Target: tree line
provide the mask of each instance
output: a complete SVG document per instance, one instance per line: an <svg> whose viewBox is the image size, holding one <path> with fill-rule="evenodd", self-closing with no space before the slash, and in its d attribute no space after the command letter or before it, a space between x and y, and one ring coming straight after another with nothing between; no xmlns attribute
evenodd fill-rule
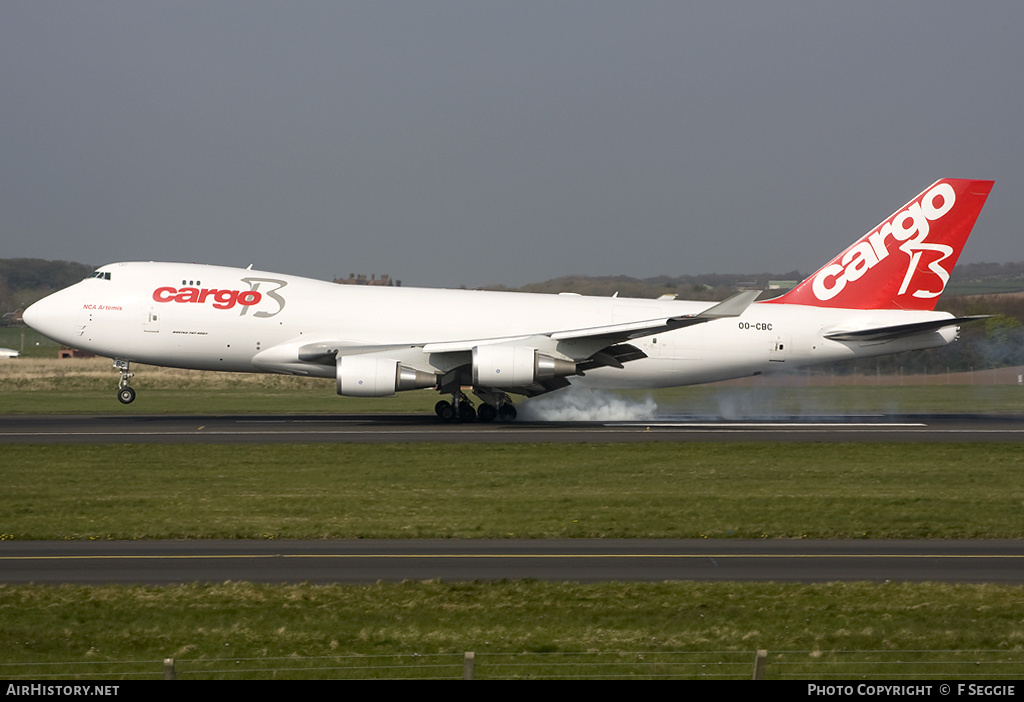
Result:
<svg viewBox="0 0 1024 702"><path fill-rule="evenodd" d="M51 293L68 286L83 279L94 270L93 266L72 262L37 259L15 258L13 259L0 259L0 313L8 313L23 309L33 302Z"/></svg>

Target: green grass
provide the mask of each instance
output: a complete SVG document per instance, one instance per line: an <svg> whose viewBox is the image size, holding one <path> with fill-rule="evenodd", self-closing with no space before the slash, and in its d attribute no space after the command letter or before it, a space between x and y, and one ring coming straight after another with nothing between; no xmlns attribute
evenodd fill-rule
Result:
<svg viewBox="0 0 1024 702"><path fill-rule="evenodd" d="M221 414L317 412L326 413L350 412L431 413L439 395L432 391L407 392L388 398L345 398L337 396L333 380L274 375L203 372L132 365L137 374L131 384L138 390L138 398L132 405L123 405L115 399L119 374L106 358L61 360L26 358L0 361L0 414L170 414L191 413Z"/></svg>
<svg viewBox="0 0 1024 702"><path fill-rule="evenodd" d="M851 670L842 664L865 657L844 652L870 651L885 663L867 669L870 678L909 671L936 673L952 678L969 675L1019 677L1023 666L1021 587L844 583L804 585L725 583L614 583L591 585L521 581L512 583L407 583L364 586L269 586L241 583L204 584L176 587L0 587L0 675L48 676L59 670L96 680L108 670L159 679L164 658L174 658L180 678L260 678L461 676L463 651L477 653L477 677L608 676L750 677L755 649L769 650L768 675L815 679ZM944 650L940 668L912 662L930 659L927 650ZM686 667L664 657L668 652L685 652ZM393 666L423 664L417 672ZM911 665L894 668L897 659ZM442 671L425 667L443 663ZM592 654L621 652L602 658Z"/></svg>
<svg viewBox="0 0 1024 702"><path fill-rule="evenodd" d="M0 533L16 539L271 538L434 538L716 537L779 538L1019 538L1024 536L1024 457L1018 445L922 444L783 444L659 443L564 446L559 444L445 445L68 445L4 447L4 491L0 501Z"/></svg>
<svg viewBox="0 0 1024 702"><path fill-rule="evenodd" d="M116 400L118 373L107 358L58 360L51 357L0 360L0 414L145 414L350 413L390 413L431 415L439 396L434 390L403 392L389 398L349 398L337 396L334 380L271 375L193 371L133 365L136 375L132 382L138 393L135 403L125 406ZM845 414L953 413L1024 414L1024 385L1017 384L1017 372L1010 370L974 374L903 377L790 374L749 379L744 384L726 383L636 392L597 392L593 404L621 398L656 404L660 413L732 418L789 415ZM558 402L558 393L528 403Z"/></svg>
<svg viewBox="0 0 1024 702"><path fill-rule="evenodd" d="M389 398L350 398L337 396L333 380L238 374L204 374L199 372L141 370L133 383L139 395L132 405L122 405L115 397L118 375L103 362L90 362L81 373L72 368L61 373L49 371L42 375L3 375L3 370L23 361L0 361L0 414L109 414L113 415L194 414L382 413L431 415L439 396L434 390L404 392ZM654 401L661 413L732 418L835 414L941 414L957 413L1024 414L1024 387L1016 385L925 385L901 387L897 385L771 386L736 387L722 384L639 392L601 393L601 396L630 398L642 402Z"/></svg>
<svg viewBox="0 0 1024 702"><path fill-rule="evenodd" d="M222 390L170 389L152 389L140 384L135 385L139 398L131 405L122 405L116 398L116 376L112 376L101 388L71 388L77 381L68 381L63 389L42 392L35 390L0 390L0 414L90 414L123 415L179 414L233 415L240 414L310 414L363 413L422 414L433 416L433 406L439 399L436 393L407 393L391 398L339 398L334 391L333 384L325 381L301 390L280 390L243 387Z"/></svg>
<svg viewBox="0 0 1024 702"><path fill-rule="evenodd" d="M7 327L0 327L0 347L13 349L19 352L24 358L42 358L51 359L56 357L60 345L26 326L11 326Z"/></svg>

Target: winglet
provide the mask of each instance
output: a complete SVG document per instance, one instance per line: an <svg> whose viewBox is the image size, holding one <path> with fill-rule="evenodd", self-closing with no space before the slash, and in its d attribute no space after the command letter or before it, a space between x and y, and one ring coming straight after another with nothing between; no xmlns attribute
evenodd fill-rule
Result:
<svg viewBox="0 0 1024 702"><path fill-rule="evenodd" d="M714 319L736 317L742 315L743 313L762 292L758 290L746 290L733 295L721 302L694 316L699 319Z"/></svg>
<svg viewBox="0 0 1024 702"><path fill-rule="evenodd" d="M943 179L932 185L787 294L766 302L831 308L933 310L994 183L988 180Z"/></svg>

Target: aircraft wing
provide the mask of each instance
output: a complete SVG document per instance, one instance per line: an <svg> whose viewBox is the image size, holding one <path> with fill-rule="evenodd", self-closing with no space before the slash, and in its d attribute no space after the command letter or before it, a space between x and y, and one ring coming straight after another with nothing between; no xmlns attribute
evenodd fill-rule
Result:
<svg viewBox="0 0 1024 702"><path fill-rule="evenodd" d="M906 324L855 330L844 330L829 332L824 335L827 339L838 341L887 341L899 338L938 330L947 327L987 318L990 315L976 315L957 318L951 318Z"/></svg>
<svg viewBox="0 0 1024 702"><path fill-rule="evenodd" d="M481 346L492 345L518 345L531 347L539 351L576 361L576 375L581 375L587 371L606 366L622 368L624 363L647 357L642 350L626 342L635 339L742 314L760 293L760 291L743 291L697 314L644 320L618 324L556 331L523 337L426 344L423 348L424 352L432 354L447 354L452 359L460 359L463 365L472 359L466 355ZM570 385L568 379L562 375L543 380L533 386L517 386L515 392L529 396L538 395ZM459 369L454 367L442 380L438 387L448 387L456 382Z"/></svg>
<svg viewBox="0 0 1024 702"><path fill-rule="evenodd" d="M430 353L446 353L472 350L475 346L527 342L532 339L546 338L558 342L578 342L595 350L621 342L674 330L723 318L740 316L761 292L759 291L743 291L694 315L686 315L667 318L663 317L603 326L541 332L533 335L490 339L480 339L424 344L423 351ZM578 358L585 358L588 354Z"/></svg>
<svg viewBox="0 0 1024 702"><path fill-rule="evenodd" d="M630 340L720 319L742 315L761 291L743 291L699 313L667 318L663 317L618 324L568 330L550 331L517 336L421 343L414 342L373 346L357 343L338 341L321 341L306 343L295 349L298 359L305 362L321 362L333 365L337 355L364 354L416 348L428 354L444 354L471 352L473 348L486 345L505 344L549 344L553 342L580 342L582 346L594 349L593 353L605 347ZM584 356L578 356L578 360L588 357L589 353Z"/></svg>
<svg viewBox="0 0 1024 702"><path fill-rule="evenodd" d="M656 318L602 326L541 332L505 337L419 343L415 342L369 345L359 342L325 339L314 341L296 340L264 350L254 360L262 370L303 374L302 366L337 366L346 355L394 359L414 369L438 374L440 387L455 387L466 384L467 372L479 350L485 347L523 347L574 365L575 374L606 366L622 368L624 363L646 357L643 351L627 342L631 340L721 319L741 315L761 292L745 290L696 314ZM528 395L541 394L570 384L565 375L560 373L532 385L514 384L515 392Z"/></svg>
<svg viewBox="0 0 1024 702"><path fill-rule="evenodd" d="M686 315L668 318L660 318L605 326L553 332L547 335L556 340L576 340L596 338L609 340L614 343L656 334L724 318L740 316L761 292L759 291L742 291L695 315Z"/></svg>

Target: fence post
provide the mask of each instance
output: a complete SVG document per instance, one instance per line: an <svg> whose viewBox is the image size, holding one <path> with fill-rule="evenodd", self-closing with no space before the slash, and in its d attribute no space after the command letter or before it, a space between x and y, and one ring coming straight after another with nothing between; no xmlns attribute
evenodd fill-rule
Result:
<svg viewBox="0 0 1024 702"><path fill-rule="evenodd" d="M176 676L173 658L165 658L164 661L164 680L175 680Z"/></svg>
<svg viewBox="0 0 1024 702"><path fill-rule="evenodd" d="M765 664L766 666L767 650L757 650L755 658L753 674L752 680L759 680L763 679Z"/></svg>
<svg viewBox="0 0 1024 702"><path fill-rule="evenodd" d="M464 657L464 680L474 680L474 674L475 652L465 652Z"/></svg>

